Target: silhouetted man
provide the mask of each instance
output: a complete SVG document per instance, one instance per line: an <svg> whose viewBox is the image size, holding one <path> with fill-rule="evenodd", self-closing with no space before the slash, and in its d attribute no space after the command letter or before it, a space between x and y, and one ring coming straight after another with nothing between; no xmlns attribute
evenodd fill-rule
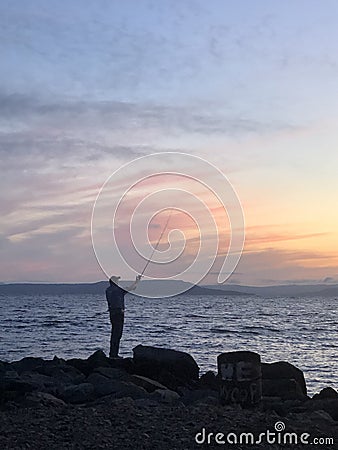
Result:
<svg viewBox="0 0 338 450"><path fill-rule="evenodd" d="M109 280L110 286L106 290L106 299L107 299L110 316L110 319L112 327L111 331L110 350L109 357L113 358L118 356L120 341L122 336L124 321L124 315L125 305L124 298L128 291L134 290L142 277L138 274L134 283L130 286L124 289L118 285L120 277L112 276Z"/></svg>

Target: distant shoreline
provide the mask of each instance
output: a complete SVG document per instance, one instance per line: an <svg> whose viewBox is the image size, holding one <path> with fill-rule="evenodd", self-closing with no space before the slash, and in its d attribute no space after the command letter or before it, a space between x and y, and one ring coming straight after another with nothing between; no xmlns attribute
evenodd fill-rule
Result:
<svg viewBox="0 0 338 450"><path fill-rule="evenodd" d="M145 280L141 282L146 284L148 291L161 292L161 287L175 284L183 295L187 295L244 296L249 295L267 297L302 297L307 296L338 297L338 284L329 285L327 284L302 285L254 286L248 286L231 284L221 285L209 285L197 286L186 282L180 281ZM102 294L105 290L108 284L105 280L92 283L0 283L0 295L63 295L70 294L74 295L95 294ZM133 294L142 296L142 293L135 292Z"/></svg>

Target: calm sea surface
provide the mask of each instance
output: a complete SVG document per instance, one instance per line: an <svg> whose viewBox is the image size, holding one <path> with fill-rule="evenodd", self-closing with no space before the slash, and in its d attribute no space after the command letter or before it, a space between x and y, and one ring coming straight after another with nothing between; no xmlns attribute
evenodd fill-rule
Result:
<svg viewBox="0 0 338 450"><path fill-rule="evenodd" d="M310 395L327 386L338 388L338 335L337 298L283 298L267 299L252 297L200 297L183 295L174 299L146 299L130 296L126 298L126 319L124 333L121 343L121 356L132 356L132 348L139 344L171 348L188 352L195 358L202 371L216 370L216 358L219 353L240 350L251 350L260 353L263 362L289 361L304 371ZM110 325L104 296L79 296L64 295L60 296L0 296L0 359L10 361L27 356L40 356L51 359L54 355L65 358L78 357L87 357L97 349L109 350Z"/></svg>

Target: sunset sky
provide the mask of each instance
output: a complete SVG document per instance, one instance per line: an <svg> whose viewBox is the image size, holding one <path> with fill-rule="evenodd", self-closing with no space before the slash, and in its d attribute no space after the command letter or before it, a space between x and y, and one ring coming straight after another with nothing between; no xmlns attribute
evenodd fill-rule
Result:
<svg viewBox="0 0 338 450"><path fill-rule="evenodd" d="M105 278L92 249L90 226L93 204L102 184L120 166L136 158L156 152L182 152L203 158L222 170L236 191L243 207L246 226L246 241L241 261L229 282L258 285L298 282L338 282L338 50L338 1L266 1L220 0L106 1L18 0L14 2L3 0L0 4L0 140L1 170L0 281L91 282ZM204 282L216 282L213 271ZM174 228L181 227L177 219Z"/></svg>

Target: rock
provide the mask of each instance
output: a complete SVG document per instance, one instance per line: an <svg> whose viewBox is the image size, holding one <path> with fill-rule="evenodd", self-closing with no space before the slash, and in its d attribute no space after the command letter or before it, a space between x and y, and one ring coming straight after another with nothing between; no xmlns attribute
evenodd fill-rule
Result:
<svg viewBox="0 0 338 450"><path fill-rule="evenodd" d="M131 382L108 378L100 373L96 372L91 373L86 381L91 384L94 388L94 393L96 397L100 397L104 396L111 395L115 398L129 397L135 399L144 397L148 395L146 390L139 386L138 386Z"/></svg>
<svg viewBox="0 0 338 450"><path fill-rule="evenodd" d="M127 357L129 358L110 358L110 367L122 370L130 374L134 374L135 372L135 364L133 358Z"/></svg>
<svg viewBox="0 0 338 450"><path fill-rule="evenodd" d="M25 400L25 405L28 406L35 406L39 405L56 407L65 406L66 404L64 401L48 393L36 391L26 395Z"/></svg>
<svg viewBox="0 0 338 450"><path fill-rule="evenodd" d="M135 400L137 399L149 397L150 393L149 395L146 390L141 387L129 382L121 382L118 386L118 390L115 395L116 398L128 397Z"/></svg>
<svg viewBox="0 0 338 450"><path fill-rule="evenodd" d="M318 411L313 411L310 415L310 419L314 420L317 424L319 422L334 423L334 421L333 419L326 411L322 410L316 410Z"/></svg>
<svg viewBox="0 0 338 450"><path fill-rule="evenodd" d="M19 375L16 371L9 367L9 370L4 370L0 375L0 381L7 381L12 380L19 379Z"/></svg>
<svg viewBox="0 0 338 450"><path fill-rule="evenodd" d="M41 366L37 367L35 371L40 374L52 377L63 383L68 384L78 384L84 381L85 377L83 373L78 369L68 364L64 361L60 359L56 359L55 356L52 361L48 361L48 363Z"/></svg>
<svg viewBox="0 0 338 450"><path fill-rule="evenodd" d="M212 371L208 371L200 377L199 382L199 387L202 389L211 389L217 391L219 390L219 383L218 378L214 372Z"/></svg>
<svg viewBox="0 0 338 450"><path fill-rule="evenodd" d="M88 376L91 372L92 371L89 365L87 360L78 358L73 358L66 361L67 365L71 366L79 371L86 376Z"/></svg>
<svg viewBox="0 0 338 450"><path fill-rule="evenodd" d="M68 403L72 403L76 404L89 402L95 398L94 390L94 386L89 383L82 383L77 385L67 386L64 388L61 394L61 398Z"/></svg>
<svg viewBox="0 0 338 450"><path fill-rule="evenodd" d="M331 387L327 387L323 389L322 389L319 394L315 394L312 398L314 400L336 399L338 399L338 392L334 389Z"/></svg>
<svg viewBox="0 0 338 450"><path fill-rule="evenodd" d="M52 377L35 372L23 372L20 378L21 380L28 383L32 385L35 390L43 391L53 393L58 388L63 387L64 383Z"/></svg>
<svg viewBox="0 0 338 450"><path fill-rule="evenodd" d="M107 357L103 351L101 350L96 350L87 360L88 365L90 366L92 370L99 367L111 367L111 359Z"/></svg>
<svg viewBox="0 0 338 450"><path fill-rule="evenodd" d="M279 379L267 379L263 380L262 385L263 396L272 397L279 397L283 400L299 400L303 399L304 400L307 398L304 394L298 382L293 379L281 378Z"/></svg>
<svg viewBox="0 0 338 450"><path fill-rule="evenodd" d="M109 379L115 380L126 381L130 381L131 376L125 371L121 369L108 367L100 367L95 369L93 373L97 373L102 375Z"/></svg>
<svg viewBox="0 0 338 450"><path fill-rule="evenodd" d="M46 364L46 361L41 358L27 357L26 357L18 361L15 361L10 364L12 369L16 371L20 374L23 372L27 372L34 371L38 368L41 367Z"/></svg>
<svg viewBox="0 0 338 450"><path fill-rule="evenodd" d="M99 368L114 368L118 369L123 370L129 373L134 373L134 363L132 358L108 358L102 350L98 350L86 359L82 359L76 358L70 359L65 362L69 365L77 369L81 372L86 376L87 376L95 370Z"/></svg>
<svg viewBox="0 0 338 450"><path fill-rule="evenodd" d="M304 412L305 410L303 407L304 402L302 400L294 399L288 400L284 400L280 397L263 397L261 402L260 409L265 412L268 411L275 411L278 415L283 417L287 415L288 413L293 412Z"/></svg>
<svg viewBox="0 0 338 450"><path fill-rule="evenodd" d="M151 398L147 397L144 397L146 398L139 398L134 401L136 406L140 408L158 407L159 405L159 400L152 397Z"/></svg>
<svg viewBox="0 0 338 450"><path fill-rule="evenodd" d="M221 405L233 405L238 404L244 407L252 407L260 403L262 396L262 386L261 359L259 354L251 351L238 350L240 351L223 352L217 356L218 377L220 385L219 394Z"/></svg>
<svg viewBox="0 0 338 450"><path fill-rule="evenodd" d="M94 386L95 397L96 396L104 396L109 395L113 393L116 393L119 389L120 383L119 381L110 379L99 373L93 372L95 373L90 374L87 379L86 381Z"/></svg>
<svg viewBox="0 0 338 450"><path fill-rule="evenodd" d="M178 391L179 389L180 388L186 385L186 382L175 376L167 370L163 369L161 369L157 377L157 381L163 385L168 389L175 390L173 391ZM154 378L156 377L155 375Z"/></svg>
<svg viewBox="0 0 338 450"><path fill-rule="evenodd" d="M329 398L325 399L311 399L304 403L304 407L306 411L318 411L322 410L329 414L335 421L338 421L338 399L334 399Z"/></svg>
<svg viewBox="0 0 338 450"><path fill-rule="evenodd" d="M10 364L6 362L2 361L0 361L0 378L6 371L11 370L10 368Z"/></svg>
<svg viewBox="0 0 338 450"><path fill-rule="evenodd" d="M110 359L108 358L102 350L97 350L91 355L86 359L73 358L66 361L67 365L69 365L73 367L81 372L86 376L93 372L95 368L102 367L111 367Z"/></svg>
<svg viewBox="0 0 338 450"><path fill-rule="evenodd" d="M35 388L35 387L32 383L26 382L20 379L13 379L11 380L2 380L0 383L0 392L10 391L14 391L18 393L23 394L28 392L32 392Z"/></svg>
<svg viewBox="0 0 338 450"><path fill-rule="evenodd" d="M168 384L182 385L198 382L199 368L192 356L186 353L169 349L138 345L138 346L133 349L133 357L135 364L135 370L136 374L141 375L160 382L165 385L168 383L163 382L163 374L168 373L172 376L172 380ZM162 373L162 381L160 378Z"/></svg>
<svg viewBox="0 0 338 450"><path fill-rule="evenodd" d="M214 406L218 406L220 402L219 403L219 398L214 396L205 396L207 397L202 397L202 398L195 401L192 405L205 405Z"/></svg>
<svg viewBox="0 0 338 450"><path fill-rule="evenodd" d="M219 393L211 389L197 389L195 390L187 390L181 398L182 403L186 405L189 405L196 402L200 402L204 400L208 397L212 397L217 400L217 403L219 403L218 398L219 400Z"/></svg>
<svg viewBox="0 0 338 450"><path fill-rule="evenodd" d="M165 386L158 382L154 380L149 379L149 378L138 375L132 375L130 379L131 382L143 388L148 392L153 392L157 389L166 389L166 386Z"/></svg>
<svg viewBox="0 0 338 450"><path fill-rule="evenodd" d="M152 398L166 404L172 404L178 402L180 398L179 394L177 392L167 389L157 389L151 394Z"/></svg>
<svg viewBox="0 0 338 450"><path fill-rule="evenodd" d="M304 375L302 371L293 365L287 362L282 361L269 364L267 363L261 363L262 373L262 379L267 380L294 379L299 385L303 394L306 396L307 394L307 390Z"/></svg>

